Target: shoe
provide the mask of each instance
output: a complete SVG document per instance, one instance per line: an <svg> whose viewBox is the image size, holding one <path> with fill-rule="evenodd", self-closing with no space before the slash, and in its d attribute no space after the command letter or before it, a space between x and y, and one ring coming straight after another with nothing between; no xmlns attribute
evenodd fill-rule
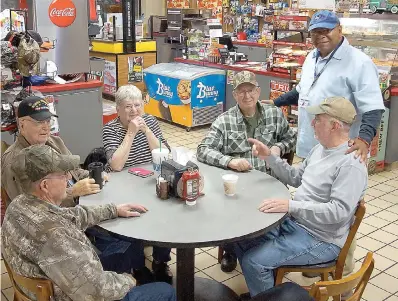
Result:
<svg viewBox="0 0 398 301"><path fill-rule="evenodd" d="M245 293L244 293L239 296L239 300L242 301L246 301L251 300L251 296L249 292Z"/></svg>
<svg viewBox="0 0 398 301"><path fill-rule="evenodd" d="M133 269L133 276L136 280L137 281L137 285L142 285L154 282L155 280L155 278L153 274L147 267L144 267L140 269Z"/></svg>
<svg viewBox="0 0 398 301"><path fill-rule="evenodd" d="M169 284L172 284L172 280L173 276L172 272L170 270L169 266L164 262L158 262L154 260L152 263L152 268L156 282L165 282Z"/></svg>
<svg viewBox="0 0 398 301"><path fill-rule="evenodd" d="M235 255L235 254L224 252L221 262L221 270L224 272L232 272L237 266L237 258Z"/></svg>
<svg viewBox="0 0 398 301"><path fill-rule="evenodd" d="M305 278L310 278L321 277L321 274L320 273L312 272L302 272L302 276L307 277Z"/></svg>

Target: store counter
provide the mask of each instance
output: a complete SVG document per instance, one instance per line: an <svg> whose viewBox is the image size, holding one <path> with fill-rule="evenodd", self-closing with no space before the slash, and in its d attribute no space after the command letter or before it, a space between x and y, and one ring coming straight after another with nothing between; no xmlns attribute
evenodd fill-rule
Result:
<svg viewBox="0 0 398 301"><path fill-rule="evenodd" d="M101 94L102 90L102 82L97 80L91 80L89 81L79 81L74 83L62 84L48 84L40 86L35 86L31 89L40 91L45 96L53 96L60 130L59 134L72 154L79 155L82 164L86 157L93 148L102 146L102 116L103 114Z"/></svg>
<svg viewBox="0 0 398 301"><path fill-rule="evenodd" d="M249 70L256 74L256 79L261 89L260 99L270 99L271 89L271 80L273 85L277 85L281 87L289 87L290 75L288 74L280 73L276 72L268 71L261 68L261 63L249 62L243 62L232 65L227 65L211 63L206 61L191 60L187 59L177 58L174 61L182 63L198 65L213 68L225 70L227 71L226 104L225 111L232 107L236 104L235 100L232 95L233 89L233 81L232 80L235 73L245 70Z"/></svg>
<svg viewBox="0 0 398 301"><path fill-rule="evenodd" d="M233 41L233 46L237 47L237 51L246 54L249 61L258 62L265 62L266 60L272 52L272 48L267 45L263 43L251 42L245 41L241 41L237 40L239 41Z"/></svg>
<svg viewBox="0 0 398 301"><path fill-rule="evenodd" d="M104 91L103 89L104 98L108 98L113 99L115 93L119 87L130 83L136 85L140 90L144 91L146 90L142 76L143 69L156 64L157 60L156 55L156 40L142 40L136 42L136 52L132 53L123 53L123 41L115 41L95 40L91 42L93 46L89 56L94 57L103 58L105 61L105 69L103 78L104 84Z"/></svg>
<svg viewBox="0 0 398 301"><path fill-rule="evenodd" d="M398 87L394 87L391 89L390 112L389 117L389 121L387 137L386 149L385 162L389 164L398 161Z"/></svg>

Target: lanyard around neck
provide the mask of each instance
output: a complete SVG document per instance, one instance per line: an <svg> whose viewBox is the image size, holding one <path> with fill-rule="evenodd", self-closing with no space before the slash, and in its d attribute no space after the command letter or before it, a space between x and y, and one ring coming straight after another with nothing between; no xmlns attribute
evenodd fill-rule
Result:
<svg viewBox="0 0 398 301"><path fill-rule="evenodd" d="M317 63L320 56L320 55L319 51L317 51L315 64L314 69L314 78L313 82L310 87L309 91L313 88L315 84L326 68L328 64L334 56L337 51L340 47L344 41L344 36L342 40L339 44L333 51L330 55L322 69L321 69L319 73L317 73Z"/></svg>

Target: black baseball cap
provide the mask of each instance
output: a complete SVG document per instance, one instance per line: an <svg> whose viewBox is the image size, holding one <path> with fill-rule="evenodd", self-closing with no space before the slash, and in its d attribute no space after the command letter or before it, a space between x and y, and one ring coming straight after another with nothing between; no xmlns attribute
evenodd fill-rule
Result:
<svg viewBox="0 0 398 301"><path fill-rule="evenodd" d="M50 112L49 107L47 102L44 98L36 96L30 96L21 101L21 102L18 107L18 118L28 116L38 121L42 121L50 118L51 117L58 117L58 116Z"/></svg>

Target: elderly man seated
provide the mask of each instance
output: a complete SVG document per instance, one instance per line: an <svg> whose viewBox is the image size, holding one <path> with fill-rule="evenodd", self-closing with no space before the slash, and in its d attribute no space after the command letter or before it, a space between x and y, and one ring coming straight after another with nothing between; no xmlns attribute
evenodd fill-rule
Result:
<svg viewBox="0 0 398 301"><path fill-rule="evenodd" d="M2 157L2 185L11 199L24 192L22 188L11 168L11 164L13 163L20 152L31 145L47 145L60 154L68 155L71 154L60 137L50 135L50 128L51 118L57 117L50 112L47 102L43 99L36 96L32 96L27 98L21 102L18 108L18 118L19 134L14 144L9 147ZM154 275L145 266L145 259L142 242L137 240L126 241L119 238L115 237L106 231L97 227L92 227L86 230L86 233L90 238L98 251L101 262L105 269L117 272L129 272L133 269L135 277L140 284L142 284L154 281ZM67 207L71 207L76 205L79 196L96 193L100 191L99 187L93 179L88 178L88 171L78 168L69 172L70 176L67 182L67 195L60 206ZM172 280L167 268L162 269L158 269L156 280L161 281L171 282Z"/></svg>
<svg viewBox="0 0 398 301"><path fill-rule="evenodd" d="M50 130L51 118L58 117L50 112L48 104L44 99L37 96L30 96L23 100L18 107L18 124L19 134L15 142L7 149L2 157L2 187L6 190L7 194L11 200L23 192L19 184L15 179L10 167L15 158L21 150L31 145L44 144L48 145L59 153L64 154L71 154L61 138L50 134ZM68 183L67 196L61 205L67 207L75 206L78 200L78 197L99 192L99 185L95 184L94 179L88 179L89 171L79 168L70 172L71 177Z"/></svg>
<svg viewBox="0 0 398 301"><path fill-rule="evenodd" d="M290 166L272 153L268 146L257 140L251 139L253 155L266 161L279 178L290 185L298 188L293 199L269 199L262 202L259 207L260 211L267 213L289 213L289 217L280 225L257 239L240 242L234 245L251 295L254 296L274 286L274 277L273 270L282 265L312 265L335 260L344 244L349 232L358 203L363 196L367 185L367 169L353 153L347 155L350 126L354 122L356 113L354 106L347 99L340 97L326 98L320 105L306 108L309 113L315 115L312 124L316 137L320 144L314 147L303 163L297 168Z"/></svg>
<svg viewBox="0 0 398 301"><path fill-rule="evenodd" d="M141 92L135 85L126 85L119 88L115 95L117 113L118 117L105 125L103 129L103 141L104 147L109 164L107 170L114 171L119 171L126 167L152 162L152 150L159 147L160 141L168 146L166 141L163 137L158 122L154 117L143 112L143 101ZM153 247L153 257L152 268L156 280L161 281L171 282L173 276L167 262L171 260L170 253L172 249L161 247ZM151 278L151 274L149 270L145 265L145 259L143 247L136 249L136 255L140 258L139 265L134 267L138 276L144 281L149 282Z"/></svg>
<svg viewBox="0 0 398 301"><path fill-rule="evenodd" d="M67 182L71 179L70 172L77 168L80 160L79 156L67 155L62 155L51 147L47 145L34 145L20 151L13 162L11 167L23 190L23 194L15 198L8 208L2 228L2 255L11 268L16 274L32 278L46 278L52 280L54 288L55 300L73 300L77 301L86 300L118 300L129 301L176 300L175 293L170 285L163 283L146 284L140 287L135 287L135 279L129 274L118 274L114 272L104 271L100 261L89 240L83 233L86 229L106 220L121 217L135 217L148 210L141 205L125 204L116 206L112 204L92 207L78 206L71 208L64 208L58 207L67 195ZM25 289L21 288L30 298L35 299L34 295Z"/></svg>
<svg viewBox="0 0 398 301"><path fill-rule="evenodd" d="M258 139L270 147L272 152L278 156L288 153L294 149L295 145L296 137L285 118L281 110L273 106L260 104L259 99L261 90L256 80L254 73L247 71L243 71L236 74L234 80L234 88L233 95L237 103L237 105L221 115L214 121L207 135L199 145L197 149L197 156L198 160L204 163L224 168L229 168L238 171L247 171L253 168L263 172L269 172L264 161L257 158L253 158L248 138L254 138ZM221 269L226 272L232 271L236 266L236 256L233 251L233 247L227 244L224 248L224 253L221 265Z"/></svg>

